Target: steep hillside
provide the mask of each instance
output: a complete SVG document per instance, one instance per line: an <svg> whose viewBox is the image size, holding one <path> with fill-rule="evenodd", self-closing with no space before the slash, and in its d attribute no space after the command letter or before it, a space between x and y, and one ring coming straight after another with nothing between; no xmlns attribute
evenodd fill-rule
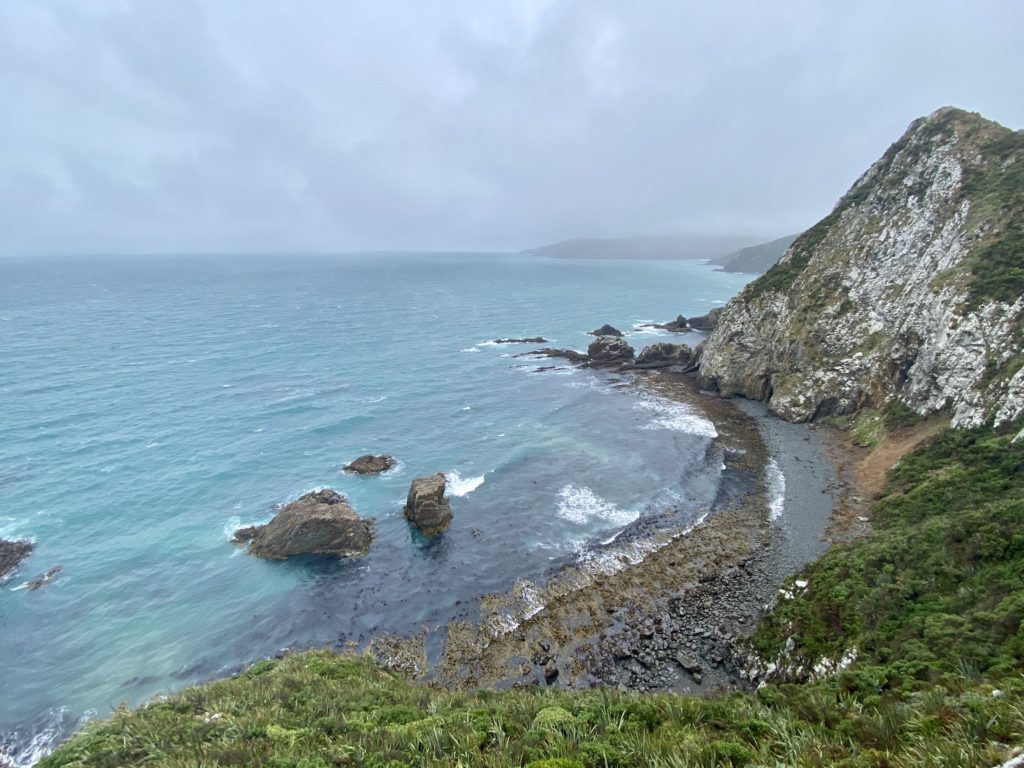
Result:
<svg viewBox="0 0 1024 768"><path fill-rule="evenodd" d="M711 263L720 265L722 271L752 274L762 274L775 265L794 241L798 235L788 235L769 242L747 247L720 257L711 259Z"/></svg>
<svg viewBox="0 0 1024 768"><path fill-rule="evenodd" d="M774 412L791 421L802 421L848 413L866 407L903 407L922 415L948 409L955 427L1009 422L1024 411L1024 132L1014 132L978 115L947 107L916 121L854 185L826 218L800 236L775 267L753 282L726 307L704 350L700 377L705 387L769 402Z"/></svg>

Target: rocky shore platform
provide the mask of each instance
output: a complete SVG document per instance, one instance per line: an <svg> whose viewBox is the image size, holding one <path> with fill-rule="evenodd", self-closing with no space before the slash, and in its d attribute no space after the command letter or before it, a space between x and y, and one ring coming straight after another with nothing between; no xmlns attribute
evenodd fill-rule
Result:
<svg viewBox="0 0 1024 768"><path fill-rule="evenodd" d="M761 404L726 400L699 391L693 376L664 371L636 373L629 385L695 406L715 423L726 458L719 495L703 520L682 529L666 530L658 515L642 517L577 563L563 565L540 584L520 580L509 593L482 596L478 620L452 622L441 650L427 654L427 633L412 638L380 637L370 646L381 664L445 688L549 686L580 688L603 686L646 691L659 690L701 695L732 689L752 689L757 683L745 641L763 613L780 597L781 582L828 547L827 532L833 510L854 493L849 475L842 470L842 452L828 430L790 424L770 416Z"/></svg>

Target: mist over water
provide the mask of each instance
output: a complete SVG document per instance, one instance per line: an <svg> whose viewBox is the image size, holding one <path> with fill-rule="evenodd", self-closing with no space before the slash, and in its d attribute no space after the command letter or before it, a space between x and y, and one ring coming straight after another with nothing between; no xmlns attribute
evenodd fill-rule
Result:
<svg viewBox="0 0 1024 768"><path fill-rule="evenodd" d="M544 335L553 346L586 348L585 332L607 321L628 332L639 322L702 314L733 296L747 279L692 262L565 262L516 256L434 255L345 258L193 258L0 260L0 538L32 538L38 549L0 591L0 751L22 763L89 714L104 716L120 702L134 703L237 668L284 648L367 640L375 631L413 632L473 613L480 592L508 590L519 577L540 580L553 565L573 560L635 518L675 504L692 520L703 514L716 491L721 462L707 457L715 429L698 412L629 391L614 374L564 369L537 371L560 361L512 357L535 346L489 344L493 338ZM345 493L359 514L376 519L377 537L369 555L353 562L309 557L274 564L249 557L227 540L238 526L268 521L276 506L318 486ZM445 471L455 516L451 529L433 544L411 533L400 511L412 477ZM369 451L392 453L401 463L382 477L341 474L341 465ZM661 340L696 342L701 338L642 330L626 336L635 348ZM47 588L30 592L23 583L57 564L64 569Z"/></svg>

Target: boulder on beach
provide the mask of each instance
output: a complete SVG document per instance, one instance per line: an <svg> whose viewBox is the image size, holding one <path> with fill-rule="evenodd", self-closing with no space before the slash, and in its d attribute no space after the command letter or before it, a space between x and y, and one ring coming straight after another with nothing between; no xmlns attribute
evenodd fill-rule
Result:
<svg viewBox="0 0 1024 768"><path fill-rule="evenodd" d="M358 474L377 474L388 470L394 467L397 463L395 459L388 455L363 455L343 467L343 471Z"/></svg>
<svg viewBox="0 0 1024 768"><path fill-rule="evenodd" d="M417 478L412 481L403 513L407 520L425 535L434 536L444 531L449 525L453 516L450 504L445 496L446 480L442 472L430 476Z"/></svg>
<svg viewBox="0 0 1024 768"><path fill-rule="evenodd" d="M22 540L16 541L11 541L0 539L0 579L2 579L15 570L20 563L32 553L34 546L31 542Z"/></svg>
<svg viewBox="0 0 1024 768"><path fill-rule="evenodd" d="M493 343L498 344L510 344L533 343L547 343L547 339L537 336L539 337L519 338L501 338L493 340Z"/></svg>
<svg viewBox="0 0 1024 768"><path fill-rule="evenodd" d="M588 357L591 366L612 366L632 364L635 353L632 347L622 339L603 335L590 344L588 348Z"/></svg>
<svg viewBox="0 0 1024 768"><path fill-rule="evenodd" d="M622 337L623 336L622 332L608 324L606 324L595 330L588 333L589 335L598 336L598 337L603 336Z"/></svg>
<svg viewBox="0 0 1024 768"><path fill-rule="evenodd" d="M365 554L369 549L373 535L372 522L357 515L344 496L330 489L325 489L305 494L298 499L281 507L269 524L238 529L232 539L236 543L249 545L249 554L266 559L280 560L294 555L309 554L335 555L352 557Z"/></svg>
<svg viewBox="0 0 1024 768"><path fill-rule="evenodd" d="M644 348L637 357L635 363L635 368L662 368L674 366L680 366L688 369L694 367L696 360L694 352L688 345L682 344L659 343Z"/></svg>

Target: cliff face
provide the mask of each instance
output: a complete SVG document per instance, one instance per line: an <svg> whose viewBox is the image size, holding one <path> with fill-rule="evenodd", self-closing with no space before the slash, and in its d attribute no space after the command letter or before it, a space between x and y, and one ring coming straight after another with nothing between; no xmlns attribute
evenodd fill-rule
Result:
<svg viewBox="0 0 1024 768"><path fill-rule="evenodd" d="M704 347L700 376L704 387L768 402L774 412L791 421L806 421L897 401L923 415L949 408L955 427L1011 421L1024 410L1024 131L1014 132L971 113L947 107L912 123L906 133L858 180L828 216L797 239L776 266L746 287L725 309Z"/></svg>

